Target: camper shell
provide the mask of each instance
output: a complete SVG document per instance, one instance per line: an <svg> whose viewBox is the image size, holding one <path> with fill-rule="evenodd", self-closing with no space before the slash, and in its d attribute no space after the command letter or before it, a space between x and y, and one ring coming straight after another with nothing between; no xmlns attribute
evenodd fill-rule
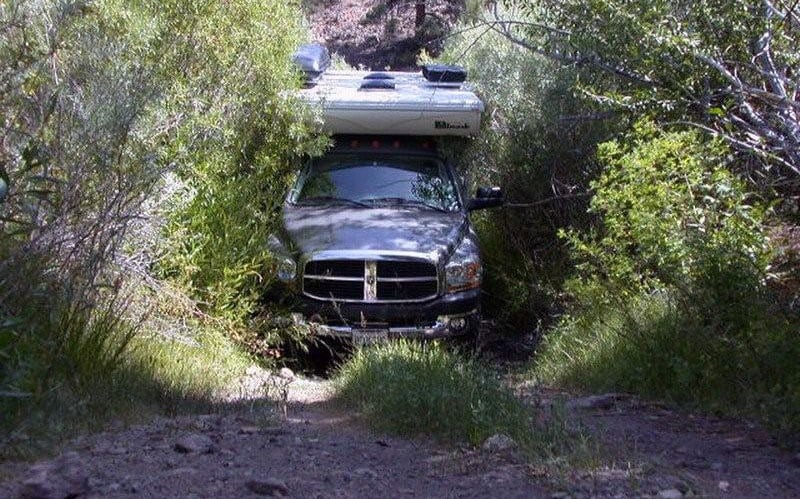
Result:
<svg viewBox="0 0 800 499"><path fill-rule="evenodd" d="M474 136L479 130L484 104L467 83L465 70L457 66L434 64L425 66L421 72L366 71L348 70L343 71L327 70L330 60L326 50L317 44L302 48L294 58L305 76L305 87L298 95L313 107L321 108L324 130L332 134L397 135L432 136Z"/></svg>
<svg viewBox="0 0 800 499"><path fill-rule="evenodd" d="M437 145L442 138L477 134L484 105L467 83L463 68L434 64L419 72L332 71L327 68L330 59L323 47L309 46L300 49L294 59L305 75L305 87L298 92L300 98L321 111L325 130L332 135L333 147L321 157L306 160L283 206L281 231L270 238L269 245L278 262L278 277L293 289L298 298L293 317L298 324L308 325L312 332L367 341L391 337L443 337L475 332L479 323L482 270L478 240L469 218L469 211L503 204L499 189L481 189L471 198L453 164L441 155Z"/></svg>
<svg viewBox="0 0 800 499"><path fill-rule="evenodd" d="M439 83L428 81L421 73L393 72L372 73L360 71L329 71L312 87L301 92L303 99L309 103L321 107L325 131L336 134L375 134L429 136L471 136L477 133L484 108L483 102L465 84L453 83Z"/></svg>

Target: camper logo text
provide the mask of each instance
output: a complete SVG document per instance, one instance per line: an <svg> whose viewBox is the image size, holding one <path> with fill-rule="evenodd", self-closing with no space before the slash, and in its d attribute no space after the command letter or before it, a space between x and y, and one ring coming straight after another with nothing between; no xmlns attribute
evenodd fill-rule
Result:
<svg viewBox="0 0 800 499"><path fill-rule="evenodd" d="M444 129L470 129L469 124L465 123L451 123L444 121L440 120L436 120L434 124L435 129L439 130Z"/></svg>

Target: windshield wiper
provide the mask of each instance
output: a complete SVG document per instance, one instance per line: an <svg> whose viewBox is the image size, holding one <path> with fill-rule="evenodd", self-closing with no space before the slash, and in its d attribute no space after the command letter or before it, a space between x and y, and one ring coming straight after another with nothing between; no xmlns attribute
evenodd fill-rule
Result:
<svg viewBox="0 0 800 499"><path fill-rule="evenodd" d="M442 212L447 212L449 211L441 207L429 204L419 200L415 200L399 197L385 197L383 198L370 198L365 200L365 201L381 203L383 202L390 203L394 203L404 205L413 205L427 208Z"/></svg>
<svg viewBox="0 0 800 499"><path fill-rule="evenodd" d="M317 202L322 203L328 203L332 202L341 203L346 203L360 207L371 208L372 206L368 204L358 201L350 199L331 196L317 196L313 197L300 200L297 204L313 204Z"/></svg>

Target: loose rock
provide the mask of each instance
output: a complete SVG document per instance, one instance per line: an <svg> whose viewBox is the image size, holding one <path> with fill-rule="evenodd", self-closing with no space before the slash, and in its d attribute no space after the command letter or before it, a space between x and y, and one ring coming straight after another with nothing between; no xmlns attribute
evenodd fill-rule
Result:
<svg viewBox="0 0 800 499"><path fill-rule="evenodd" d="M190 467L182 467L180 468L176 468L167 472L166 475L169 476L194 475L199 471L197 469Z"/></svg>
<svg viewBox="0 0 800 499"><path fill-rule="evenodd" d="M89 491L89 478L77 453L71 452L63 455L51 462L36 464L29 469L29 477L23 482L19 493L20 497L32 499L42 499L76 497Z"/></svg>
<svg viewBox="0 0 800 499"><path fill-rule="evenodd" d="M449 458L448 457L447 455L437 455L426 458L424 461L431 464L440 463L445 461Z"/></svg>
<svg viewBox="0 0 800 499"><path fill-rule="evenodd" d="M179 439L176 443L174 448L177 452L184 453L206 454L214 452L214 442L207 436L199 434L190 434Z"/></svg>
<svg viewBox="0 0 800 499"><path fill-rule="evenodd" d="M355 470L354 469L354 474L362 477L371 479L375 479L379 476L378 475L375 471L368 468L359 468Z"/></svg>
<svg viewBox="0 0 800 499"><path fill-rule="evenodd" d="M278 435L282 435L286 433L286 430L280 427L264 427L259 429L259 432L266 435L276 436Z"/></svg>
<svg viewBox="0 0 800 499"><path fill-rule="evenodd" d="M570 409L609 409L615 405L617 401L624 397L624 395L615 393L608 393L606 394L589 396L571 400L567 402L566 407Z"/></svg>
<svg viewBox="0 0 800 499"><path fill-rule="evenodd" d="M506 435L502 434L495 434L485 440L482 446L483 450L491 452L499 452L511 449L517 446L517 444L513 439Z"/></svg>
<svg viewBox="0 0 800 499"><path fill-rule="evenodd" d="M287 380L294 380L296 377L295 373L290 369L286 367L280 369L279 373L279 377L284 379Z"/></svg>
<svg viewBox="0 0 800 499"><path fill-rule="evenodd" d="M684 497L683 493L677 489L667 489L659 491L657 497L661 499L680 499Z"/></svg>
<svg viewBox="0 0 800 499"><path fill-rule="evenodd" d="M260 495L279 496L283 496L288 495L289 491L288 486L283 481L272 478L268 478L263 480L250 480L246 482L246 487L252 492Z"/></svg>
<svg viewBox="0 0 800 499"><path fill-rule="evenodd" d="M513 478L507 471L503 470L493 470L483 474L482 478L485 482L494 483L498 483L509 482Z"/></svg>

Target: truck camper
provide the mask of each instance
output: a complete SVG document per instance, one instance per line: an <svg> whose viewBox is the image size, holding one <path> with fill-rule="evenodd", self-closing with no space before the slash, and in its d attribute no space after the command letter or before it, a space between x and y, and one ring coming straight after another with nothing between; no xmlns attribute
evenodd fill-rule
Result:
<svg viewBox="0 0 800 499"><path fill-rule="evenodd" d="M479 188L474 197L469 197L453 165L440 155L437 145L444 137L471 137L478 132L484 104L466 83L466 72L458 66L428 65L420 72L330 71L330 58L323 46L302 46L293 59L307 77L299 96L310 105L320 107L325 131L332 135L333 145L323 156L309 159L299 172L283 206L282 230L270 238L269 246L278 259L278 278L297 291L299 304L293 316L297 323L310 325L317 334L345 337L361 342L394 337L437 338L475 333L480 320L480 290L483 272L477 238L469 219L470 211L502 205L504 197L498 188Z"/></svg>

